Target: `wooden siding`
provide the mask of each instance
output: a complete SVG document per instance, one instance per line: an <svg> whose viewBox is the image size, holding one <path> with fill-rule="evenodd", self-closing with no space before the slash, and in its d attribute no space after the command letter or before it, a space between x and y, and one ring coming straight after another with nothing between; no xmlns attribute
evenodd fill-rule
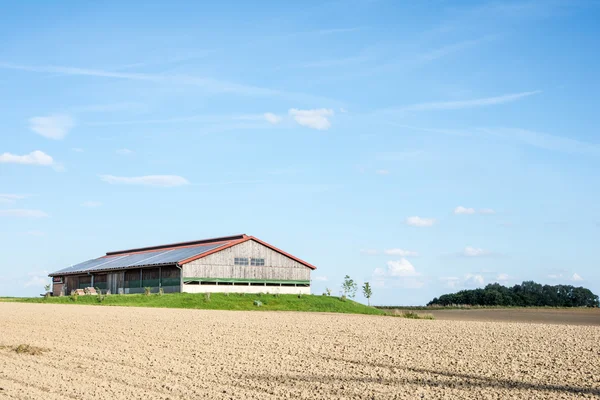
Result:
<svg viewBox="0 0 600 400"><path fill-rule="evenodd" d="M252 240L247 241L183 265L183 278L227 278L250 279L279 280L310 280L311 269L300 263L265 246ZM248 266L233 265L236 257L248 258L249 262L251 258L261 258L265 260L265 266Z"/></svg>

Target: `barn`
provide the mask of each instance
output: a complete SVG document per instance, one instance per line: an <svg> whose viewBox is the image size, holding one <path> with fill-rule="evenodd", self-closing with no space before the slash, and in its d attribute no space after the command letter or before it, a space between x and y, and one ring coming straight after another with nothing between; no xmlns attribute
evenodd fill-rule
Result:
<svg viewBox="0 0 600 400"><path fill-rule="evenodd" d="M68 294L73 290L91 287L117 294L143 293L149 286L152 291L201 293L208 292L259 293L310 294L310 274L316 267L255 237L244 234L239 235L108 252L103 256L83 262L50 274L53 280L53 295Z"/></svg>

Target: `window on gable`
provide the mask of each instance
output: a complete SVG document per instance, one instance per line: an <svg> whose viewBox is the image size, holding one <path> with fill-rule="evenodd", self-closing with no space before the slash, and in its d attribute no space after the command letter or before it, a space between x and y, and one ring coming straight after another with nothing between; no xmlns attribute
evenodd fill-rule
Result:
<svg viewBox="0 0 600 400"><path fill-rule="evenodd" d="M248 258L236 258L238 257L234 258L234 265L239 265L246 266L250 263L248 263Z"/></svg>
<svg viewBox="0 0 600 400"><path fill-rule="evenodd" d="M251 265L254 266L264 266L265 264L265 260L261 258L252 258L251 261Z"/></svg>

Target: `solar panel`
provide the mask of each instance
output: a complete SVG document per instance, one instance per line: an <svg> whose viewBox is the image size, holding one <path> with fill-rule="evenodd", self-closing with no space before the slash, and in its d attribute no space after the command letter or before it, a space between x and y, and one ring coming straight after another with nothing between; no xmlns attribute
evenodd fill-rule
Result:
<svg viewBox="0 0 600 400"><path fill-rule="evenodd" d="M120 269L124 269L136 267L143 267L155 265L173 264L228 244L229 242L223 243L209 244L190 247L169 249L126 254L122 254L89 260L81 263L58 271L51 275L56 275Z"/></svg>

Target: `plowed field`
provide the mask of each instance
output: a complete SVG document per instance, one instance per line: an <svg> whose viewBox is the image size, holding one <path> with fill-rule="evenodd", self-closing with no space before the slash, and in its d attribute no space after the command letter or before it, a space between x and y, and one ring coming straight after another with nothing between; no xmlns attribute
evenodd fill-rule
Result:
<svg viewBox="0 0 600 400"><path fill-rule="evenodd" d="M413 320L378 316L274 312L247 312L0 303L0 398L29 399L187 399L203 398L222 399L342 398L347 399L531 399L600 398L600 327L493 322ZM14 351L20 343L42 348L43 352L35 355Z"/></svg>

